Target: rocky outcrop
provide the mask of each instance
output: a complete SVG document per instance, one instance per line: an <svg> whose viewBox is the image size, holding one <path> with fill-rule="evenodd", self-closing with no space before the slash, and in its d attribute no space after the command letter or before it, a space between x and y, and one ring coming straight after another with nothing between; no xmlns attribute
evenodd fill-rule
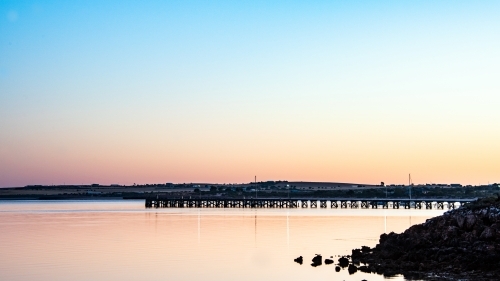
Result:
<svg viewBox="0 0 500 281"><path fill-rule="evenodd" d="M422 277L422 275L433 276L432 280L436 280L440 277L479 280L500 280L500 199L483 199L457 209L446 212L441 216L430 219L423 224L415 225L400 234L390 233L381 235L378 245L374 248L364 247L352 251L351 259L354 264L366 263L363 271L379 273L387 275L402 274L408 277Z"/></svg>

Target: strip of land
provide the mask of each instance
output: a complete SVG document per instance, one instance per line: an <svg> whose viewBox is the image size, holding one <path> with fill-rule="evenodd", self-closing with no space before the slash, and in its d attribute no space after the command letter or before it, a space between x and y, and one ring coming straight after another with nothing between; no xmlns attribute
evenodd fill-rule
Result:
<svg viewBox="0 0 500 281"><path fill-rule="evenodd" d="M359 198L470 198L491 196L499 192L499 184L476 186L446 185L412 185L408 186L398 185L379 185L344 183L326 182L305 182L267 181L242 184L213 184L209 183L157 184L135 185L128 186L122 185L102 185L98 184L84 185L31 185L22 187L0 188L0 199L24 200L69 199L114 199L118 198L129 199L145 199L158 196L177 197L181 196L228 197L240 198L245 197L277 197L302 198L306 197Z"/></svg>

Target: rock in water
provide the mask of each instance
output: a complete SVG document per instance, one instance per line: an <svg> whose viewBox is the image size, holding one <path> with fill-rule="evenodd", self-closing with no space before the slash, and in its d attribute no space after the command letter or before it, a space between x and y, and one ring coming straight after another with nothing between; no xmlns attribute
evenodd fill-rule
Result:
<svg viewBox="0 0 500 281"><path fill-rule="evenodd" d="M353 274L357 272L357 267L355 265L351 264L349 264L348 269L349 274Z"/></svg>
<svg viewBox="0 0 500 281"><path fill-rule="evenodd" d="M303 257L302 256L298 256L300 257L294 259L294 262L298 263L302 265L303 261Z"/></svg>
<svg viewBox="0 0 500 281"><path fill-rule="evenodd" d="M348 266L349 264L349 259L347 259L347 258L343 256L344 257L339 258L338 261L339 262L339 266L343 267L343 268Z"/></svg>
<svg viewBox="0 0 500 281"><path fill-rule="evenodd" d="M370 252L371 251L370 247L366 246L362 246L361 249L361 250L363 253Z"/></svg>
<svg viewBox="0 0 500 281"><path fill-rule="evenodd" d="M310 265L314 267L322 265L322 256L318 254L316 254L316 255L312 260L313 263Z"/></svg>

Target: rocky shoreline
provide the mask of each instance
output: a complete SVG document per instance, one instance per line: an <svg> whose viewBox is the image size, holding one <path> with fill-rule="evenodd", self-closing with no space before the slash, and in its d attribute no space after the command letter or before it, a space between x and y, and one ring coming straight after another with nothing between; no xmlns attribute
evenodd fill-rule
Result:
<svg viewBox="0 0 500 281"><path fill-rule="evenodd" d="M381 235L379 242L374 248L364 246L360 249L354 249L351 256L352 264L356 265L360 271L382 274L388 276L402 274L408 279L443 280L500 280L500 197L498 198L485 198L466 205L458 209L449 211L440 216L427 220L424 224L414 225L401 234L390 233Z"/></svg>

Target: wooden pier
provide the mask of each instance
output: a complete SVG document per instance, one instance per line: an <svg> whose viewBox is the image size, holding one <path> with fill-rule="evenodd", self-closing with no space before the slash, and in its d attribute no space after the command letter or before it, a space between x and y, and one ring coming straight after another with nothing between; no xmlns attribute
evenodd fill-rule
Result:
<svg viewBox="0 0 500 281"><path fill-rule="evenodd" d="M146 199L145 208L294 208L320 208L325 209L329 207L333 209L429 209L455 209L457 203L462 204L478 200L477 198L467 199L440 199L424 198L420 199L376 198L365 199L361 198L294 198L290 199L272 198L250 198L246 199L238 198L155 198L151 199Z"/></svg>

